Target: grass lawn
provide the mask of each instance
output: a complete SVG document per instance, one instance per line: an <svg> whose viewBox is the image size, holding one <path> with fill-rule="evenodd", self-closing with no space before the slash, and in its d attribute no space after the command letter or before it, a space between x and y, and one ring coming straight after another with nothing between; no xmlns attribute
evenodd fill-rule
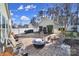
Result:
<svg viewBox="0 0 79 59"><path fill-rule="evenodd" d="M66 37L75 37L73 38L79 37L79 32L76 32L66 31L65 34Z"/></svg>

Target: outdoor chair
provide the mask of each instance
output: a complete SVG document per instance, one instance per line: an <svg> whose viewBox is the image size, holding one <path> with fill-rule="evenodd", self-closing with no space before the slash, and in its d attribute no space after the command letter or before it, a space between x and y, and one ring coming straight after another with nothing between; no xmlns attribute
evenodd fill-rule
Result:
<svg viewBox="0 0 79 59"><path fill-rule="evenodd" d="M6 46L8 47L12 47L14 51L12 52L15 52L16 56L18 54L20 49L23 45L22 42L16 42L13 36L11 34L11 38L8 39L8 44L10 44Z"/></svg>

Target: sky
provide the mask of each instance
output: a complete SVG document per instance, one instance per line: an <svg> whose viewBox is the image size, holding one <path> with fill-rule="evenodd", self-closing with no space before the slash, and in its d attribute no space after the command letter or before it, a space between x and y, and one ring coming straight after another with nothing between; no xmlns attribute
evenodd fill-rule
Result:
<svg viewBox="0 0 79 59"><path fill-rule="evenodd" d="M8 6L10 12L13 23L18 24L23 24L21 25L28 24L29 24L32 18L33 17L37 15L39 11L43 9L46 10L50 7L55 7L56 6L55 2L54 4L50 3L10 3L8 4L9 8ZM72 11L75 11L76 9L76 4L72 4L72 8L71 6Z"/></svg>

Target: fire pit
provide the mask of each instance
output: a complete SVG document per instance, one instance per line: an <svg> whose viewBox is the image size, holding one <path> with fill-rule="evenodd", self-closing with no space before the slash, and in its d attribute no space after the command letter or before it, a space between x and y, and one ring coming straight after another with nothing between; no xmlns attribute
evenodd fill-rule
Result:
<svg viewBox="0 0 79 59"><path fill-rule="evenodd" d="M35 48L43 48L45 45L45 41L39 38L35 39L32 41L32 42Z"/></svg>

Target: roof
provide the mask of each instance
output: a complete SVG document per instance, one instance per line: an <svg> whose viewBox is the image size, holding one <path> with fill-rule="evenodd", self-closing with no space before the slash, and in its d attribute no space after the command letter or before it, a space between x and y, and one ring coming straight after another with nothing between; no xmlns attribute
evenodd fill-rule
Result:
<svg viewBox="0 0 79 59"><path fill-rule="evenodd" d="M53 20L51 20L47 17L44 17L41 19L41 23L40 21L39 26L47 27L45 26L49 25L53 25Z"/></svg>

